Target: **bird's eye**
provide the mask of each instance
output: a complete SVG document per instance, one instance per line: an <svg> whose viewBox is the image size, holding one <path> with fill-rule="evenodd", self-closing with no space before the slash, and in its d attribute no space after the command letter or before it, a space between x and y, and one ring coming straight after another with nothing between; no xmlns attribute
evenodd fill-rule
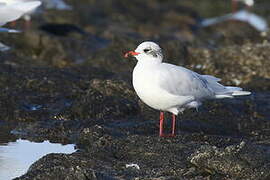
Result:
<svg viewBox="0 0 270 180"><path fill-rule="evenodd" d="M145 54L146 53L150 51L150 49L144 49Z"/></svg>

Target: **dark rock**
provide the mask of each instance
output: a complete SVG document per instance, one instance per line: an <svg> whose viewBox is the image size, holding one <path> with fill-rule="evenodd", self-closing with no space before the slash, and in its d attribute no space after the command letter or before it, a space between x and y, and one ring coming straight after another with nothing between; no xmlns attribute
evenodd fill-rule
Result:
<svg viewBox="0 0 270 180"><path fill-rule="evenodd" d="M59 24L47 23L49 24L45 24L39 27L40 29L44 31L52 34L58 36L66 36L70 33L74 33L85 34L87 33L85 32L80 28L74 25L70 24Z"/></svg>
<svg viewBox="0 0 270 180"><path fill-rule="evenodd" d="M201 142L207 143L214 142L213 145L224 146L230 144L240 142L236 139L219 137L208 137L197 134L182 134L173 139L166 139L160 138L155 135L150 135L146 136L140 135L127 135L116 129L108 127L96 125L82 130L79 137L79 150L75 153L69 155L57 154L49 154L42 158L32 165L26 174L20 177L20 179L45 179L47 178L52 179L56 177L59 179L67 178L76 179L72 174L77 174L80 178L82 173L88 177L94 172L98 177L102 175L107 178L124 179L132 179L136 178L145 179L176 179L195 179L220 178L224 178L224 175L210 174L198 169L194 169L188 160L191 155L200 147ZM136 164L140 169L126 167L129 164ZM61 169L63 172L58 173Z"/></svg>
<svg viewBox="0 0 270 180"><path fill-rule="evenodd" d="M222 174L228 176L232 178L243 179L265 179L265 180L270 178L270 174L269 170L270 166L270 154L269 147L242 142L237 145L232 145L225 148L218 148L214 146L210 146L204 145L193 154L192 154L190 158L190 162L200 168L205 170L206 172L214 174L217 173Z"/></svg>
<svg viewBox="0 0 270 180"><path fill-rule="evenodd" d="M51 154L42 158L37 162L32 165L29 169L27 174L15 179L18 180L34 180L57 179L62 180L60 179L71 180L86 180L90 179L97 180L112 180L117 179L112 177L111 176L94 170L90 168L89 169L89 164L95 164L95 162L94 161L90 162L86 162L82 165L81 157L77 155L71 156L72 155L60 154ZM49 163L46 162L51 162Z"/></svg>
<svg viewBox="0 0 270 180"><path fill-rule="evenodd" d="M75 102L73 104L71 110L74 118L86 119L90 119L94 118L99 119L120 118L121 118L138 114L139 110L139 106L134 102L131 101L127 99L121 98L119 95L116 99L116 97L110 96L107 97L97 91L90 89L89 89L81 95L79 95Z"/></svg>
<svg viewBox="0 0 270 180"><path fill-rule="evenodd" d="M218 77L222 77L222 81L228 84L243 85L247 84L251 87L258 87L258 79L260 79L259 82L265 82L270 76L268 68L270 62L268 57L270 56L269 52L270 44L266 41L267 42L254 44L248 43L241 45L242 46L234 45L226 46L215 50L211 50L203 48L193 48L189 49L189 54L188 58L189 66L198 72L205 74L210 74L214 75ZM269 89L269 85L270 84L266 83L258 89L265 89L263 90Z"/></svg>

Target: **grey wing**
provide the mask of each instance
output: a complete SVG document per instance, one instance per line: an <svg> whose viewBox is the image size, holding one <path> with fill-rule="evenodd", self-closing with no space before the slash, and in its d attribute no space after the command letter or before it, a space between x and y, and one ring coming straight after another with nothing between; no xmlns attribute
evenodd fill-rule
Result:
<svg viewBox="0 0 270 180"><path fill-rule="evenodd" d="M177 95L184 96L192 96L196 99L210 98L214 96L215 94L211 88L209 86L208 82L204 77L197 73L182 67L164 63L162 65L162 72L161 70L159 74L160 84L162 88L163 88L170 93Z"/></svg>

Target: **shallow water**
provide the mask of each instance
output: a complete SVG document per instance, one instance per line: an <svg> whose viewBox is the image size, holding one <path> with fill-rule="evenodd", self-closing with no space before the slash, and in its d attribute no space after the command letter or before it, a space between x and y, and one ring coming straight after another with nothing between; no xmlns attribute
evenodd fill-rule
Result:
<svg viewBox="0 0 270 180"><path fill-rule="evenodd" d="M72 153L76 150L75 149L73 144L65 145L53 143L48 142L50 141L45 141L41 143L31 142L27 140L25 140L19 139L14 142L4 143L0 144L0 180L7 180L23 175L33 163L43 156L50 153L64 153L68 154Z"/></svg>

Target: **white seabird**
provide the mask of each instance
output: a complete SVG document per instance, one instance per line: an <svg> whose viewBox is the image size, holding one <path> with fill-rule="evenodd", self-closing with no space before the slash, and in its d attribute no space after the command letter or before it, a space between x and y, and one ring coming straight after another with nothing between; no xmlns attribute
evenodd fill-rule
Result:
<svg viewBox="0 0 270 180"><path fill-rule="evenodd" d="M188 108L198 108L204 100L210 99L231 98L235 96L248 95L252 93L246 91L242 91L241 87L224 86L218 82L220 79L210 75L201 75L183 67L162 62L163 60L163 56L161 48L155 42L143 42L137 47L135 51L130 51L124 55L125 57L134 56L138 61L133 71L133 86L137 94L144 103L153 108L161 111L160 116L160 127L159 136L168 136L163 134L163 126L164 116L163 111L167 111L173 113L172 126L172 132L169 136L175 136L175 116L182 112Z"/></svg>

